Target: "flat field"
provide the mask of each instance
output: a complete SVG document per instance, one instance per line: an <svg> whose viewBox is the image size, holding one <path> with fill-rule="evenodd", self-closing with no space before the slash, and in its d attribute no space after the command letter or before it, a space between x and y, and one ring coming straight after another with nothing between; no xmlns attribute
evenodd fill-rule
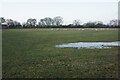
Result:
<svg viewBox="0 0 120 80"><path fill-rule="evenodd" d="M96 29L91 29L93 28L87 29L88 28L82 29L77 28L79 29L72 28L74 29L3 29L2 34L3 35L2 39L3 43L2 46L2 55L3 63L2 61L3 73L2 71L3 78L117 78L118 76L118 48L120 47L114 47L110 49L85 49L65 48L57 48L52 46L65 43L76 42L105 42L120 41L118 38L118 29L111 29L107 28L103 29L102 28Z"/></svg>

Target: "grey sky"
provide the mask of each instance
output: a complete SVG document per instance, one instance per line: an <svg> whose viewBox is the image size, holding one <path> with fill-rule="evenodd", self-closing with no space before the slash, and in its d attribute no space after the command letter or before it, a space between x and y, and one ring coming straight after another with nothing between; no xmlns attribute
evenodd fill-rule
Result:
<svg viewBox="0 0 120 80"><path fill-rule="evenodd" d="M80 19L83 23L86 22L90 21L94 21L98 20L99 21L104 21L102 22L107 23L112 19L117 19L118 15L118 0L38 0L40 1L36 0L5 0L1 2L2 10L0 12L0 16L2 16L6 18L10 18L14 20L16 20L22 22L26 21L29 18L35 18L39 21L41 18L50 17L60 16L63 17L64 21L64 25L65 24L73 23L71 22L75 19Z"/></svg>

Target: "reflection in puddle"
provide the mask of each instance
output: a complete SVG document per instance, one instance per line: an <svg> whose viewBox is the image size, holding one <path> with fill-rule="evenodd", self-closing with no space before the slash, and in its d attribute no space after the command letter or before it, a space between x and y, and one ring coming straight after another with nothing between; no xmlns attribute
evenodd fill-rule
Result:
<svg viewBox="0 0 120 80"><path fill-rule="evenodd" d="M81 49L102 49L115 47L120 46L120 41L116 41L118 42L84 42L70 43L58 45L55 45L55 47L61 47L59 48L69 47Z"/></svg>

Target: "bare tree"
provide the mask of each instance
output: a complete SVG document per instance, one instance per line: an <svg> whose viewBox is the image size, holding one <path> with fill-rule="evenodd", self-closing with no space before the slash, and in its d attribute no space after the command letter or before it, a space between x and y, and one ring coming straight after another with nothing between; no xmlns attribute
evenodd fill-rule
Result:
<svg viewBox="0 0 120 80"><path fill-rule="evenodd" d="M5 19L2 17L0 17L0 29L4 26L1 24L5 23Z"/></svg>
<svg viewBox="0 0 120 80"><path fill-rule="evenodd" d="M116 19L112 20L111 19L108 25L111 26L115 26L113 27L118 26L118 20Z"/></svg>
<svg viewBox="0 0 120 80"><path fill-rule="evenodd" d="M7 19L6 22L8 26L9 27L13 27L14 25L14 21L11 19Z"/></svg>
<svg viewBox="0 0 120 80"><path fill-rule="evenodd" d="M0 17L0 23L4 23L5 21L4 17Z"/></svg>
<svg viewBox="0 0 120 80"><path fill-rule="evenodd" d="M27 20L27 26L31 27L35 27L37 22L37 21L38 20L34 19L31 18Z"/></svg>
<svg viewBox="0 0 120 80"><path fill-rule="evenodd" d="M49 17L43 19L45 20L47 26L49 26L53 25L53 19Z"/></svg>
<svg viewBox="0 0 120 80"><path fill-rule="evenodd" d="M80 20L74 20L73 23L73 25L77 26L81 24Z"/></svg>
<svg viewBox="0 0 120 80"><path fill-rule="evenodd" d="M9 28L13 28L20 27L21 26L20 22L12 20L13 19L7 19L6 21L7 25Z"/></svg>
<svg viewBox="0 0 120 80"><path fill-rule="evenodd" d="M21 26L20 22L16 21L13 21L14 26L17 26L15 27L20 26Z"/></svg>
<svg viewBox="0 0 120 80"><path fill-rule="evenodd" d="M58 26L62 25L63 21L63 18L59 16L55 17L53 19L54 22L52 23L56 26Z"/></svg>
<svg viewBox="0 0 120 80"><path fill-rule="evenodd" d="M45 26L46 24L44 19L40 19L39 24L39 26Z"/></svg>
<svg viewBox="0 0 120 80"><path fill-rule="evenodd" d="M96 21L95 24L96 22L96 27L104 27L104 25L102 21Z"/></svg>
<svg viewBox="0 0 120 80"><path fill-rule="evenodd" d="M39 25L46 26L52 26L53 24L53 19L49 17L47 17L45 18L40 20Z"/></svg>
<svg viewBox="0 0 120 80"><path fill-rule="evenodd" d="M96 24L103 24L103 22L101 21L96 21Z"/></svg>

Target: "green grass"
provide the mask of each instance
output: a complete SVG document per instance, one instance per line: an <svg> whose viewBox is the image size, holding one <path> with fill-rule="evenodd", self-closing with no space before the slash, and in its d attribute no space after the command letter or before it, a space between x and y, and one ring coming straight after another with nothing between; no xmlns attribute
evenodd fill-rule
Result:
<svg viewBox="0 0 120 80"><path fill-rule="evenodd" d="M87 30L87 29L83 31L76 30L72 30L68 29L67 31L61 30L41 29L4 29L3 32L3 39L2 37L3 45L2 47L3 51L2 57L3 59L3 73L2 71L3 78L116 78L118 77L117 73L118 73L117 69L118 63L117 64L118 59L117 54L118 56L118 47L114 47L110 49L84 49L64 48L59 48L51 47L58 44L73 42L80 42L80 41L84 42L105 41L118 41L118 30L99 30L101 31Z"/></svg>

